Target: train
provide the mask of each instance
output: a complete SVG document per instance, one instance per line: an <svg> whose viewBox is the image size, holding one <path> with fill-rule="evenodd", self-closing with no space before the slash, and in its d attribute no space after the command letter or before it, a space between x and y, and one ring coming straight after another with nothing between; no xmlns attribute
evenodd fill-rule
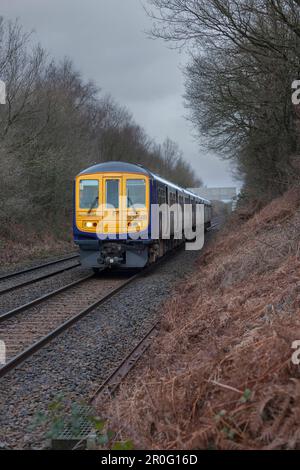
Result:
<svg viewBox="0 0 300 470"><path fill-rule="evenodd" d="M201 204L204 208L204 221L205 229L210 228L212 216L212 206L211 202L165 179L139 164L116 161L109 161L100 163L83 170L75 177L74 186L74 205L73 232L75 244L79 247L81 266L91 268L96 272L106 267L129 268L142 268L155 262L183 241L175 237L174 224L169 227L170 236L166 240L162 234L161 219L159 223L158 236L153 237L151 212L153 207L164 205L170 207L176 204L183 208L188 204L192 207L193 227L194 223L196 205Z"/></svg>

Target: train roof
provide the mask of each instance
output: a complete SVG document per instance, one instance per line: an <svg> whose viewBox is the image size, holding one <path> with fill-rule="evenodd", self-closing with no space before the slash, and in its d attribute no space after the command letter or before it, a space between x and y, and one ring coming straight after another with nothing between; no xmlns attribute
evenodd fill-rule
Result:
<svg viewBox="0 0 300 470"><path fill-rule="evenodd" d="M174 183L171 182L156 174L151 172L152 177L157 181L158 181L166 185L167 185L175 190L180 191L184 191L184 189Z"/></svg>
<svg viewBox="0 0 300 470"><path fill-rule="evenodd" d="M189 195L193 197L195 197L202 200L205 203L209 205L211 205L211 201L204 198L196 194L191 191L184 189L184 192Z"/></svg>
<svg viewBox="0 0 300 470"><path fill-rule="evenodd" d="M109 161L97 164L96 164L86 169L79 173L79 175L89 174L93 174L105 172L109 173L112 172L123 172L128 173L143 174L151 177L155 180L167 185L172 188L183 193L201 200L205 203L210 205L212 203L210 201L200 197L194 193L183 188L167 180L152 172L146 168L139 164L137 164L119 161Z"/></svg>
<svg viewBox="0 0 300 470"><path fill-rule="evenodd" d="M136 164L119 161L108 161L106 162L100 163L90 167L82 171L79 175L88 174L100 173L105 172L126 172L131 173L144 174L149 176L151 173L150 171L140 165Z"/></svg>

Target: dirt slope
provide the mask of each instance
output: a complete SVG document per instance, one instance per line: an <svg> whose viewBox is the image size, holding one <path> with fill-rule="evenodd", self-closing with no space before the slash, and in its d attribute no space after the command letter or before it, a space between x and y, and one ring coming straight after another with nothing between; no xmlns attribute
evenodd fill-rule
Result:
<svg viewBox="0 0 300 470"><path fill-rule="evenodd" d="M118 397L112 402L108 413L112 426L121 430L121 437L133 439L136 447L169 449L226 448L261 449L300 448L300 367L292 364L292 343L300 338L300 191L293 190L273 202L249 220L243 223L236 217L198 260L196 275L176 292L162 313L162 325L160 335L146 357L122 389Z"/></svg>

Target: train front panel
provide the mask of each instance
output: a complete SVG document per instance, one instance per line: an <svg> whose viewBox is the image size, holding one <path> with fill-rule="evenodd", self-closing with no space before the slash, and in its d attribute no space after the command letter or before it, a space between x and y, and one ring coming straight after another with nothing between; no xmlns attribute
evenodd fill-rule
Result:
<svg viewBox="0 0 300 470"><path fill-rule="evenodd" d="M148 258L150 207L150 178L144 174L107 172L103 173L82 174L78 175L75 182L75 221L74 234L75 242L80 246L81 261L83 265L97 269L103 267L117 265L121 267L142 267L147 264Z"/></svg>

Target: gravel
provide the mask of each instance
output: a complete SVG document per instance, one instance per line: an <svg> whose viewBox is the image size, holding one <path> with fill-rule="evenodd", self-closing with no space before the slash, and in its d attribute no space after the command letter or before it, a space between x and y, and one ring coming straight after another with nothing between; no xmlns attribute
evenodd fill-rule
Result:
<svg viewBox="0 0 300 470"><path fill-rule="evenodd" d="M25 304L36 299L41 296L75 281L91 273L90 269L85 269L79 266L70 270L58 274L52 277L41 280L27 286L21 287L9 292L2 294L0 293L0 315L23 304ZM57 265L39 270L39 275L40 275L52 272L58 269ZM70 266L75 263L73 261L64 262L59 264L59 268ZM0 281L0 291L9 285L7 281ZM17 282L14 278L12 285L16 284ZM28 272L26 279L30 278ZM34 276L38 276L36 272ZM17 281L21 283L21 279ZM23 274L22 277L24 281Z"/></svg>
<svg viewBox="0 0 300 470"><path fill-rule="evenodd" d="M37 430L29 430L37 413L47 410L50 403L60 394L72 400L78 401L83 400L87 401L92 394L122 360L142 338L157 319L160 304L168 297L175 282L192 271L196 253L182 250L147 274L139 278L101 306L96 309L22 364L1 379L0 390L0 402L1 410L0 421L1 431L0 440L12 448L36 448L45 446L44 436Z"/></svg>

